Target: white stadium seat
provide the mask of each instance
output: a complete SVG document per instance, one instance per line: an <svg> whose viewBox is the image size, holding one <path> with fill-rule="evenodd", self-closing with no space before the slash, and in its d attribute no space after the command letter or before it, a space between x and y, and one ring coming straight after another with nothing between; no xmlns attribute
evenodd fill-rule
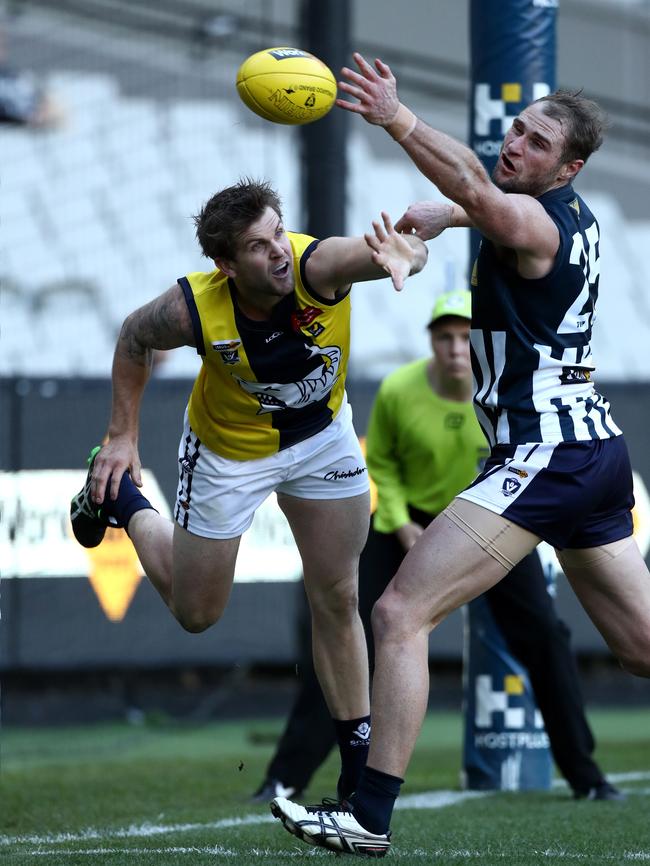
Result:
<svg viewBox="0 0 650 866"><path fill-rule="evenodd" d="M59 129L36 133L23 129L0 128L0 219L2 230L0 269L4 278L20 286L20 292L7 292L3 302L3 346L0 355L0 372L33 372L35 363L59 375L108 373L115 335L125 314L167 288L179 275L210 267L197 248L192 217L212 193L243 175L269 178L281 194L288 229L302 229L298 137L296 129L264 124L229 103L212 100L161 100L123 97L115 80L107 75L62 72L49 75L49 87L67 108L67 122ZM650 341L649 263L650 221L628 221L612 197L598 191L583 193L597 215L602 228L600 317L607 327L596 322L594 341L599 380L647 379L646 349ZM397 295L388 281L356 286L353 293L351 375L372 378L383 376L397 365L429 351L425 325L435 296L442 290L465 285L468 256L468 231L454 230L430 243L429 265ZM384 209L396 220L412 201L440 196L399 152L393 161L377 156L361 133L354 132L349 143L347 232L357 235L368 230ZM98 303L76 299L73 318L68 305L54 295L41 303L32 330L42 349L39 362L26 347L21 361L20 341L5 338L25 319L27 307L54 283L84 279L98 291ZM194 375L198 362L192 351L172 353L160 367L160 375ZM96 344L88 358L74 336L87 331Z"/></svg>

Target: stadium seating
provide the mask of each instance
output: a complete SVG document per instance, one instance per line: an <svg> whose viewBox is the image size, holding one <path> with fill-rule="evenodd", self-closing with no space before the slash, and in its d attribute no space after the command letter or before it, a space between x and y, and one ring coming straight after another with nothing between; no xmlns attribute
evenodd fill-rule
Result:
<svg viewBox="0 0 650 866"><path fill-rule="evenodd" d="M300 228L298 137L294 130L259 122L231 103L204 100L165 101L121 96L117 82L107 75L60 72L49 77L50 90L66 105L69 120L62 128L38 132L17 128L0 128L2 256L0 274L4 282L0 374L109 375L114 340L125 314L170 286L179 275L208 267L195 242L192 216L211 193L241 175L269 177L282 195L288 228ZM424 272L411 280L402 294L394 293L388 281L356 287L353 296L353 339L351 375L376 379L406 360L428 352L425 324L436 292L465 283L468 241L466 230L447 232L430 245L430 261ZM600 379L647 379L646 347L650 342L650 305L646 291L650 270L644 251L650 244L650 222L629 223L611 197L597 191L584 193L602 223L602 288L598 313L607 326L595 325L595 350ZM396 219L412 201L436 195L430 184L403 159L389 160L376 157L359 131L351 136L348 232L357 234L368 230L383 208ZM194 351L172 351L159 369L164 376L193 376L198 366Z"/></svg>

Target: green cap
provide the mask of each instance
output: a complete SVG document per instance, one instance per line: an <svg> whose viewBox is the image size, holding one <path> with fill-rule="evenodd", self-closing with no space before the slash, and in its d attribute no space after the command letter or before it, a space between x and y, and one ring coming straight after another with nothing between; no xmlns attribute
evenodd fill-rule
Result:
<svg viewBox="0 0 650 866"><path fill-rule="evenodd" d="M467 319L471 319L471 292L467 290L455 290L444 293L438 297L433 308L428 327L430 327L439 319L446 316L455 316Z"/></svg>

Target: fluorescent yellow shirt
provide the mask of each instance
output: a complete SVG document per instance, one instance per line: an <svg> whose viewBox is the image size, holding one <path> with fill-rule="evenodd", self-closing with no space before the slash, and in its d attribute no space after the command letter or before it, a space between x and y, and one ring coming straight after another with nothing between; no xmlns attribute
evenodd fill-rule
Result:
<svg viewBox="0 0 650 866"><path fill-rule="evenodd" d="M369 472L377 487L377 507L373 520L374 527L378 532L390 533L409 522L408 505L432 515L440 513L456 495L476 477L481 463L488 455L487 443L476 419L472 403L446 400L434 393L427 379L427 358L403 366L390 374L381 384L372 409L367 432L366 455Z"/></svg>

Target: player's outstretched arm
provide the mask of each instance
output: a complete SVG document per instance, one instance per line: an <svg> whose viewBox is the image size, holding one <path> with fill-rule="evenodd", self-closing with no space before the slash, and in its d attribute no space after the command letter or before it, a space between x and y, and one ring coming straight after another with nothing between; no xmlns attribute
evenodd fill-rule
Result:
<svg viewBox="0 0 650 866"><path fill-rule="evenodd" d="M107 444L103 446L95 460L92 483L92 494L95 502L101 503L104 499L109 478L111 498L116 498L123 472L128 469L136 486L141 486L141 465L138 452L139 414L143 393L151 372L154 350L162 350L195 344L190 315L181 287L177 284L166 292L129 315L123 323L114 354L112 373L112 405Z"/></svg>
<svg viewBox="0 0 650 866"><path fill-rule="evenodd" d="M428 251L421 239L414 235L402 235L396 232L387 213L382 213L383 227L378 221L373 222L374 233L367 233L363 238L331 237L322 241L307 261L306 272L309 283L321 296L334 298L346 292L352 283L382 278L389 274L397 291L401 289L407 277L420 271L426 263Z"/></svg>
<svg viewBox="0 0 650 866"><path fill-rule="evenodd" d="M463 143L427 125L398 100L396 80L388 65L376 58L373 66L356 52L354 58L358 71L343 67L339 88L357 101L336 100L339 107L360 114L370 123L382 126L402 147L421 172L448 198L462 208L473 226L496 243L508 247L541 255L544 260L551 259L557 246L557 230L537 200L527 195L504 194L494 185L476 154Z"/></svg>
<svg viewBox="0 0 650 866"><path fill-rule="evenodd" d="M413 260L417 259L418 266L416 270L420 271L426 262L428 253L425 246L423 252L419 246L414 248L415 235L404 235L397 232L392 223L388 214L382 211L381 215L383 225L377 221L372 222L374 233L366 233L364 237L367 245L372 251L371 256L373 263L384 270L391 278L395 291L401 291L407 277L414 272L413 268ZM422 261L422 252L424 256Z"/></svg>
<svg viewBox="0 0 650 866"><path fill-rule="evenodd" d="M377 58L372 66L358 53L352 54L359 71L344 67L341 72L344 80L339 82L340 90L355 98L356 102L338 99L336 104L342 108L362 115L367 122L381 126L401 144L418 167L448 198L462 206L478 184L492 185L479 159L467 146L445 134L430 127L414 115L398 98L396 80L389 66Z"/></svg>
<svg viewBox="0 0 650 866"><path fill-rule="evenodd" d="M397 222L395 226L396 231L404 233L415 234L423 240L430 240L438 236L445 230L452 227L472 227L472 223L467 214L459 205L434 201L423 201L412 204Z"/></svg>

